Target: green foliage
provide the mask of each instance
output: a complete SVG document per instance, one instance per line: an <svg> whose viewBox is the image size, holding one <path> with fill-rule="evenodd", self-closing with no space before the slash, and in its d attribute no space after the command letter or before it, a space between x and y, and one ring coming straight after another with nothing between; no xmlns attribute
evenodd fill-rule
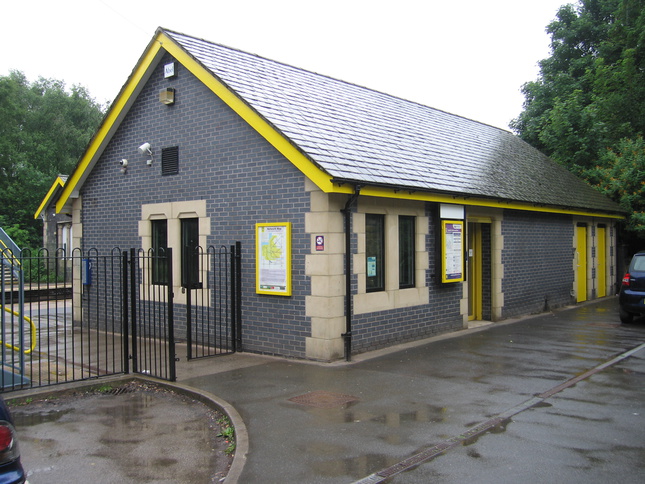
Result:
<svg viewBox="0 0 645 484"><path fill-rule="evenodd" d="M225 439L225 441L228 445L224 452L228 455L233 454L236 448L235 435L235 431L228 417L224 416L217 420L217 422L220 426L221 429L217 436Z"/></svg>
<svg viewBox="0 0 645 484"><path fill-rule="evenodd" d="M619 202L622 207L631 213L627 226L627 231L638 238L645 239L645 140L640 136L635 139L624 139L619 142L617 148L606 151L601 164L591 169L587 170L584 174L590 183L611 198Z"/></svg>
<svg viewBox="0 0 645 484"><path fill-rule="evenodd" d="M5 77L0 77L0 178L2 184L0 188L0 214L3 224L20 231L19 240L13 239L22 247L36 247L42 244L41 222L34 220L33 216L57 175L70 173L99 125L103 115L103 108L92 99L86 89L80 86L73 86L68 93L62 81L41 78L30 84L22 73L14 71Z"/></svg>
<svg viewBox="0 0 645 484"><path fill-rule="evenodd" d="M7 217L0 214L0 226L4 229L7 234L14 242L20 248L24 247L28 247L30 242L30 234L28 230L22 229L18 223L11 224L7 221Z"/></svg>
<svg viewBox="0 0 645 484"><path fill-rule="evenodd" d="M637 142L645 133L645 0L580 0L578 4L561 6L555 19L546 29L551 36L551 57L540 61L540 77L535 81L526 83L522 89L525 97L524 110L511 124L511 128L522 138L574 173L584 178L625 207L638 207L640 203L627 203L618 190L611 190L598 177L612 173L619 178L618 167L613 168L612 163L622 165L626 158L626 145ZM645 237L645 232L637 227L639 216L634 215L626 227L629 232ZM633 173L641 178L635 182L643 181L643 173ZM633 197L641 197L640 191L633 191Z"/></svg>

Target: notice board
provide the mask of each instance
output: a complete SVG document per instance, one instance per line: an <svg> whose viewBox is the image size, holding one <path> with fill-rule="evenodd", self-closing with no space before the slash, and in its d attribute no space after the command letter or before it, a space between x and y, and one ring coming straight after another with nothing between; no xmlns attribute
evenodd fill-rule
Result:
<svg viewBox="0 0 645 484"><path fill-rule="evenodd" d="M459 282L464 280L464 222L460 220L442 220L441 225L441 245L442 283L446 283Z"/></svg>
<svg viewBox="0 0 645 484"><path fill-rule="evenodd" d="M284 223L256 223L256 293L285 296L290 296L292 292L291 281L291 225L288 221Z"/></svg>

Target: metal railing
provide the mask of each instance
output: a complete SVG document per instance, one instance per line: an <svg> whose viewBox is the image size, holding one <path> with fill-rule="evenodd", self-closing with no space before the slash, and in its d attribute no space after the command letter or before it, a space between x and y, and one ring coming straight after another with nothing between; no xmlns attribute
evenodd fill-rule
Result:
<svg viewBox="0 0 645 484"><path fill-rule="evenodd" d="M0 377L0 386L4 391L53 385L130 372L140 372L166 379L174 379L174 372L167 367L175 361L167 354L158 354L158 361L137 358L140 353L146 354L147 348L169 343L169 335L152 336L143 328L162 327L172 311L172 301L165 297L146 301L149 305L156 304L163 311L164 319L159 318L159 313L142 312L138 302L140 294L146 290L140 277L142 256L133 251L129 252L115 249L105 256L92 249L87 251L74 250L70 254L58 250L52 254L45 250L34 252L23 250L20 256L22 282L3 281L2 301L3 311L1 334L3 343L2 356L3 373ZM149 255L145 260L154 258L171 267L169 255Z"/></svg>

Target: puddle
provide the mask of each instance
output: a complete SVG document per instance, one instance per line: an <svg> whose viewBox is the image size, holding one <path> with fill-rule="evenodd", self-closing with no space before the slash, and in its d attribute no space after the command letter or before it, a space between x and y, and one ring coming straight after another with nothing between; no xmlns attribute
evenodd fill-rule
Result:
<svg viewBox="0 0 645 484"><path fill-rule="evenodd" d="M229 444L217 436L220 428L216 421L221 416L204 405L183 396L141 385L135 392L118 394L63 395L47 401L35 401L11 409L21 440L23 464L30 472L29 481L35 484L42 482L92 482L98 475L106 482L180 482L188 484L219 481L226 474L231 458L223 452Z"/></svg>
<svg viewBox="0 0 645 484"><path fill-rule="evenodd" d="M397 463L398 459L393 457L380 454L367 454L354 457L348 457L340 459L317 462L312 466L320 476L337 478L344 476L349 476L353 478L360 478L378 471L384 468L389 467Z"/></svg>
<svg viewBox="0 0 645 484"><path fill-rule="evenodd" d="M34 413L24 413L12 408L12 416L16 427L19 428L31 427L45 423L49 423L56 422L66 415L72 413L73 409L67 409L43 410L42 412Z"/></svg>
<svg viewBox="0 0 645 484"><path fill-rule="evenodd" d="M370 419L371 421L384 424L388 427L393 427L397 428L406 423L436 423L444 421L447 409L444 407L440 407L428 405L417 410L401 413L393 412L389 412L383 415L374 417Z"/></svg>

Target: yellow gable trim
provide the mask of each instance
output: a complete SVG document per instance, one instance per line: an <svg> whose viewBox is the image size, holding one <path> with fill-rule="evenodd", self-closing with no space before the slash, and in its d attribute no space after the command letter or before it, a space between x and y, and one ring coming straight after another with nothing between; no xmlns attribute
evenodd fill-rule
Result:
<svg viewBox="0 0 645 484"><path fill-rule="evenodd" d="M56 178L56 179L50 188L34 215L34 219L38 219L38 218L49 203L55 192L59 187L64 187L64 181L60 176Z"/></svg>
<svg viewBox="0 0 645 484"><path fill-rule="evenodd" d="M90 169L98 150L104 142L108 141L108 135L116 123L126 106L128 102L161 48L161 44L155 38L151 43L147 50L117 98L114 102L83 156L65 185L63 191L56 204L56 211L60 213L83 177L87 170Z"/></svg>

